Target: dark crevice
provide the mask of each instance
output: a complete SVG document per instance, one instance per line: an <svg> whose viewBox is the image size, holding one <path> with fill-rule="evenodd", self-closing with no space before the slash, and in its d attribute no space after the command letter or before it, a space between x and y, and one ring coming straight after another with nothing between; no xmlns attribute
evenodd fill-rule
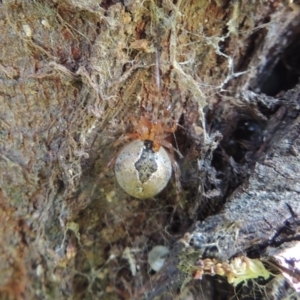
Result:
<svg viewBox="0 0 300 300"><path fill-rule="evenodd" d="M277 56L269 58L269 62L263 71L258 77L256 83L257 87L251 89L261 92L269 96L275 96L280 92L289 90L295 87L299 83L300 71L300 34L298 31L297 35L293 36L293 39L286 48L281 51L279 57ZM270 52L270 56L272 55Z"/></svg>
<svg viewBox="0 0 300 300"><path fill-rule="evenodd" d="M299 81L300 69L300 46L298 50L299 54L299 60L298 64L293 66L293 68L289 65L284 62L284 57L279 60L273 71L270 75L267 81L265 81L261 88L261 92L267 94L265 95L274 96L281 91L286 91L293 88Z"/></svg>

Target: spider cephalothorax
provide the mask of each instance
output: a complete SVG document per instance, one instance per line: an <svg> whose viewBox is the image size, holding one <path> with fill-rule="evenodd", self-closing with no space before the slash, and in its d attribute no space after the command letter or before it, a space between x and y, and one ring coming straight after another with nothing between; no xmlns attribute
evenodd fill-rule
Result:
<svg viewBox="0 0 300 300"><path fill-rule="evenodd" d="M119 153L115 163L115 172L117 180L122 188L129 194L135 197L143 199L153 197L165 188L172 174L172 164L176 174L179 170L173 157L174 150L178 152L167 139L170 134L175 132L177 125L176 123L170 128L160 121L151 122L147 117L143 116L137 121L131 117L131 122L134 128L134 132L129 134L124 135L123 139L132 139L133 141L126 145ZM171 153L168 154L165 148L169 149Z"/></svg>
<svg viewBox="0 0 300 300"><path fill-rule="evenodd" d="M165 126L161 121L157 121L151 122L146 116L141 116L138 122L135 119L131 118L131 121L134 127L135 132L127 135L125 137L142 140L143 141L152 141L152 150L155 152L159 151L160 147L162 146L169 149L173 151L175 149L170 142L169 143L166 139L170 134L175 132L177 126L176 122L172 127Z"/></svg>

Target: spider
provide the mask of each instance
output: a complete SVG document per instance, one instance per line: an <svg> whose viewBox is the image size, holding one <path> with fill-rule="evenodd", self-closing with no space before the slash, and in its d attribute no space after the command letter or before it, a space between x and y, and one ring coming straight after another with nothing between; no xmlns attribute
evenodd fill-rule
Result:
<svg viewBox="0 0 300 300"><path fill-rule="evenodd" d="M130 119L135 132L124 135L121 140L128 139L133 140L123 147L116 158L115 165L115 175L120 186L130 195L141 199L150 198L156 195L164 189L169 181L172 174L172 166L175 174L176 185L180 190L179 175L179 168L174 157L174 151L181 157L180 152L166 139L177 130L177 122L170 127L161 121L151 121L147 116L141 116L138 121L131 117ZM167 153L166 148L169 150Z"/></svg>
<svg viewBox="0 0 300 300"><path fill-rule="evenodd" d="M159 54L156 50L155 79L155 83L144 79L141 80L143 94L140 98L145 100L143 100L147 113L137 120L131 116L130 120L133 127L133 132L123 136L121 140L127 139L132 141L126 145L119 153L115 162L115 173L118 183L128 194L141 199L150 198L156 195L164 189L169 181L174 169L177 191L180 190L179 175L179 168L174 157L174 151L178 154L181 159L181 153L168 141L168 137L177 130L178 123L173 121L171 127L169 122L165 122L164 119L165 110L162 111L162 118L157 118L160 114L159 107L161 103L168 102L169 95L167 89L161 89L161 79L159 65ZM152 112L150 116L148 107L152 107Z"/></svg>

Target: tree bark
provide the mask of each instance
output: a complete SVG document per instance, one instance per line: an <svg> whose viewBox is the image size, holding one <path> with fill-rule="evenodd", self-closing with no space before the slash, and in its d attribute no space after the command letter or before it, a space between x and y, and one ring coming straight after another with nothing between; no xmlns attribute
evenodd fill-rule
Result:
<svg viewBox="0 0 300 300"><path fill-rule="evenodd" d="M0 193L1 246L0 279L0 299L299 299L300 286L299 246L300 212L300 188L298 180L300 169L300 105L299 64L300 7L296 1L185 1L153 0L95 1L70 0L24 1L13 0L0 2L0 87ZM163 138L155 140L166 147L177 150L172 155L175 176L163 191L152 199L138 200L126 194L117 184L112 167L117 154L130 134L136 131L141 117L147 117L153 129L156 123L163 126ZM170 252L161 270L155 273L147 263L148 252L156 245L165 245ZM168 128L177 128L168 140L164 140Z"/></svg>

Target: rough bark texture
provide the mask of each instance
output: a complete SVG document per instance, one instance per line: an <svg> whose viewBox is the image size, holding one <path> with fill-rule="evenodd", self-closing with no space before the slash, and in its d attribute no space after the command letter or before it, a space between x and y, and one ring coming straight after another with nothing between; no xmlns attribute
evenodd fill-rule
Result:
<svg viewBox="0 0 300 300"><path fill-rule="evenodd" d="M298 299L300 276L299 256L300 224L300 138L300 81L300 7L296 1L164 0L138 0L110 1L92 0L36 1L2 0L0 4L0 215L1 224L0 299ZM176 175L182 188L173 179L164 191L152 199L139 200L126 195L116 183L113 171L108 165L122 145L122 137L134 131L133 124L145 115L153 124L158 121L167 126L178 123L176 131L169 141L183 156L174 155L180 170ZM147 254L155 245L165 245L171 250L162 269L156 273L147 264Z"/></svg>

